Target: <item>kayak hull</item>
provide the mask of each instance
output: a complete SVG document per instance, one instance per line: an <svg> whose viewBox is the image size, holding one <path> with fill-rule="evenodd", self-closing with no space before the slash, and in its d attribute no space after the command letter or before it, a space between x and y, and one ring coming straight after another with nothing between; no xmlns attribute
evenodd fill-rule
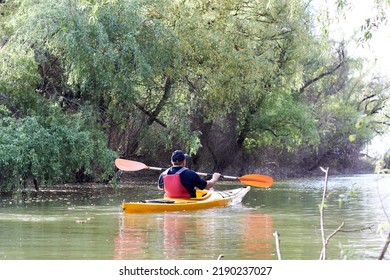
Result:
<svg viewBox="0 0 390 280"><path fill-rule="evenodd" d="M239 203L250 189L250 187L244 187L235 189L223 191L197 191L197 198L185 199L167 198L134 202L123 203L122 206L124 213L149 213L177 211L191 211L205 209L215 207L223 207L232 204Z"/></svg>

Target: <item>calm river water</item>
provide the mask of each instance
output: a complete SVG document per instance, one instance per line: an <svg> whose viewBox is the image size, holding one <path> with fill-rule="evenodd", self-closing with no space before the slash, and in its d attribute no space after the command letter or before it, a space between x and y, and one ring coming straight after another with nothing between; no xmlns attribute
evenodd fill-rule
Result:
<svg viewBox="0 0 390 280"><path fill-rule="evenodd" d="M167 259L216 260L221 253L225 259L253 259L276 260L277 255L273 233L277 231L280 235L281 254L284 260L314 260L319 258L322 247L321 240L319 211L324 183L324 177L308 179L301 179L277 182L269 189L252 188L240 204L223 208L217 208L193 212L181 212L154 214L122 214L120 206L122 200L131 201L160 197L161 193L152 183L141 186L132 184L121 184L116 188L92 185L58 187L38 193L20 194L0 198L0 259L57 260L76 260L145 259L152 260ZM329 177L327 207L325 211L325 234L330 235L344 221L343 231L336 234L330 241L328 248L328 259L376 259L380 254L389 230L388 221L390 214L390 175L359 175L346 177ZM218 190L239 187L239 185L218 184ZM390 253L386 253L386 259L390 259Z"/></svg>

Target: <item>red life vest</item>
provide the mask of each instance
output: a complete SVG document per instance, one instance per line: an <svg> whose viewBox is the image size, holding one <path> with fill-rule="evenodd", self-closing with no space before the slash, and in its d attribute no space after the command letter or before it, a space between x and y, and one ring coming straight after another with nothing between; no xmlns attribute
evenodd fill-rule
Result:
<svg viewBox="0 0 390 280"><path fill-rule="evenodd" d="M180 174L187 169L183 166L182 168L178 170L175 174L168 174L168 170L164 176L163 177L165 194L165 197L174 198L191 198L191 196L187 189L183 186L181 181L180 178Z"/></svg>

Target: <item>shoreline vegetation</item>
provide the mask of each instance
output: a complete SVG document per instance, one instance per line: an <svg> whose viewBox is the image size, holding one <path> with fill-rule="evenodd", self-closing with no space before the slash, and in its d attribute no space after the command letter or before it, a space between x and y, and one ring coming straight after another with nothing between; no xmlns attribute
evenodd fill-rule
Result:
<svg viewBox="0 0 390 280"><path fill-rule="evenodd" d="M160 173L152 170L143 170L135 172L126 172L118 170L115 168L116 172L113 178L106 182L93 181L83 182L73 182L49 185L36 189L32 181L29 181L22 189L16 189L16 191L28 192L53 191L66 190L70 186L77 186L89 188L93 188L97 186L102 187L115 188L117 184L125 183L146 184L156 181ZM267 168L262 169L262 168L247 166L248 170L255 170L255 171L239 174L233 170L230 172L235 176L241 176L247 174L253 173L271 176L273 177L275 182L284 180L300 178L321 177L323 172L322 172L320 167L316 170L311 171L299 166L294 168L288 167L282 167L277 169ZM376 173L376 166L379 160L363 155L348 168L340 169L330 169L329 176L338 176L364 174L372 174ZM11 193L15 190L4 190L1 194ZM209 173L209 170L197 170L201 172ZM161 168L165 167L169 168L169 164L164 166L162 163Z"/></svg>
<svg viewBox="0 0 390 280"><path fill-rule="evenodd" d="M76 0L60 0L22 1L0 1L0 148L0 190L18 190L32 186L37 189L63 183L112 182L115 178L114 161L117 157L142 161L155 166L167 166L172 151L179 149L191 155L189 167L195 170L239 175L252 173L272 176L276 179L320 175L320 166L330 167L331 174L374 172L377 164L359 156L361 152L377 135L384 135L390 126L389 102L390 84L388 77L365 70L365 60L349 54L345 40L334 41L330 33L330 13L302 0L215 1L115 0L84 1ZM377 12L382 15L363 22L352 41L367 45L374 27L387 20L387 3L376 4ZM339 6L335 18L343 16L348 4ZM390 165L387 155L384 166Z"/></svg>

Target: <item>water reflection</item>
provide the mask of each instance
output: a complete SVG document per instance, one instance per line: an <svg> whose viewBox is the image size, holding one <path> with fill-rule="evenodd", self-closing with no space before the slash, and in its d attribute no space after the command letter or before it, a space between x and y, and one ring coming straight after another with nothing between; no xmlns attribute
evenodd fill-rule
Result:
<svg viewBox="0 0 390 280"><path fill-rule="evenodd" d="M276 259L273 232L278 231L281 237L282 258L286 260L318 259L322 247L320 230L318 205L321 201L323 178L313 178L275 183L273 187L268 189L252 188L241 204L230 207L210 209L202 211L140 215L123 215L120 206L123 200L138 200L158 197L160 193L154 186L124 185L117 188L111 188L104 186L80 186L52 188L36 193L7 196L0 195L0 259L184 259L217 259L221 253L225 259ZM362 175L350 177L331 177L329 181L329 191L325 213L325 228L327 236L343 222L345 232L340 232L332 238L328 248L329 259L339 259L346 255L350 259L377 259L387 239L388 228L377 231L388 224L390 209L390 175L383 176ZM384 259L390 259L390 249ZM372 229L358 230L369 226Z"/></svg>
<svg viewBox="0 0 390 280"><path fill-rule="evenodd" d="M115 240L115 259L119 260L130 259L215 259L222 254L227 259L274 259L272 228L272 216L252 211L246 211L228 215L222 210L215 210L226 214L214 215L210 212L204 211L193 213L172 213L141 215L126 214L121 216L118 235Z"/></svg>
<svg viewBox="0 0 390 280"><path fill-rule="evenodd" d="M248 255L252 259L273 259L275 253L273 243L273 225L272 216L270 215L252 212L253 213L249 213L243 217L243 226L244 224L242 241L243 243L243 249L244 253Z"/></svg>

